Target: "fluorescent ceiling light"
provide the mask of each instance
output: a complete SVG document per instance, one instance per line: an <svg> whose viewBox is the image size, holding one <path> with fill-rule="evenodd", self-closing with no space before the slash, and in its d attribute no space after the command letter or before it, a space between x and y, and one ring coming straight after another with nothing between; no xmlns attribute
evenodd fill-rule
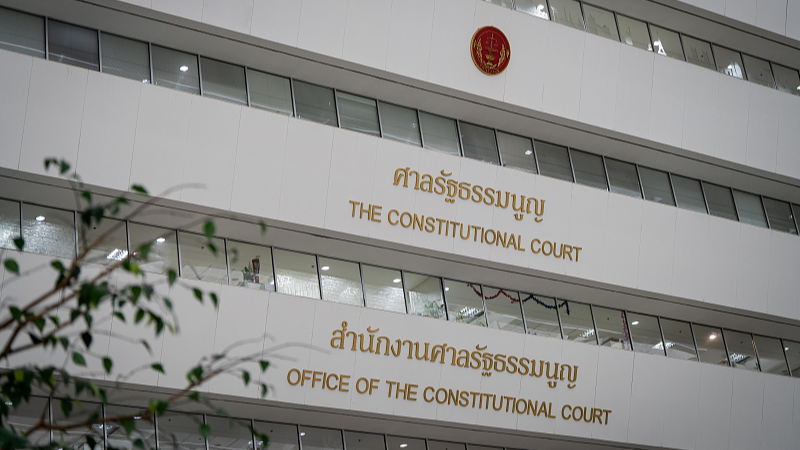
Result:
<svg viewBox="0 0 800 450"><path fill-rule="evenodd" d="M189 69L189 67L185 65L183 65L178 69L182 72L187 72Z"/></svg>

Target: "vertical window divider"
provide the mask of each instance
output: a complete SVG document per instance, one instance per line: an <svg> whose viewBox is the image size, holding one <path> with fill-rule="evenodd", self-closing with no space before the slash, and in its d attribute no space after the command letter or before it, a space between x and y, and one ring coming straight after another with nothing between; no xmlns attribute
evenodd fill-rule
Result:
<svg viewBox="0 0 800 450"><path fill-rule="evenodd" d="M98 72L103 72L103 62L102 45L101 34L100 30L97 30L97 34L98 54Z"/></svg>
<svg viewBox="0 0 800 450"><path fill-rule="evenodd" d="M302 440L300 437L299 425L295 425L297 433L296 433L298 444L298 450L303 450L302 441Z"/></svg>
<svg viewBox="0 0 800 450"><path fill-rule="evenodd" d="M273 291L277 293L278 286L278 282L276 268L274 258L274 247L269 247L270 249L270 254L272 263L273 281L274 285L273 286Z"/></svg>
<svg viewBox="0 0 800 450"><path fill-rule="evenodd" d="M207 419L207 415L205 414L202 415L203 419L203 423L207 428L208 424ZM209 443L207 438L204 438L205 446L205 450L209 450Z"/></svg>
<svg viewBox="0 0 800 450"><path fill-rule="evenodd" d="M699 349L697 344L696 335L694 331L694 324L690 322L690 329L692 336L692 338L694 345L696 356L698 362L702 362L699 356Z"/></svg>
<svg viewBox="0 0 800 450"><path fill-rule="evenodd" d="M73 220L74 232L75 242L74 246L75 254L75 258L76 260L79 254L80 254L79 247L79 243L78 220L78 216L77 211L72 212L73 216Z"/></svg>
<svg viewBox="0 0 800 450"><path fill-rule="evenodd" d="M103 429L103 449L108 449L108 432L107 434L108 426L106 420L107 415L106 412L106 407L105 403L101 403L101 407L102 421L101 421Z"/></svg>
<svg viewBox="0 0 800 450"><path fill-rule="evenodd" d="M342 439L343 449L346 449L347 447L346 440L343 429L340 429L339 431Z"/></svg>
<svg viewBox="0 0 800 450"><path fill-rule="evenodd" d="M606 184L607 190L609 193L610 191L610 179L607 171L606 160L605 156L601 155L601 158L605 177L607 185Z"/></svg>
<svg viewBox="0 0 800 450"><path fill-rule="evenodd" d="M731 359L729 350L727 344L727 339L725 338L725 334L724 329L720 328L721 333L723 341L725 351L728 365L729 367L733 367Z"/></svg>
<svg viewBox="0 0 800 450"><path fill-rule="evenodd" d="M586 22L586 18L582 1L578 1L581 14L582 21L583 23L583 28L584 32L588 32L588 28Z"/></svg>
<svg viewBox="0 0 800 450"><path fill-rule="evenodd" d="M124 225L125 223L126 239L127 258L131 259L131 252L132 252L130 240L130 230L129 221L125 219Z"/></svg>
<svg viewBox="0 0 800 450"><path fill-rule="evenodd" d="M294 82L293 78L289 78L290 84L290 91L293 111L293 117L297 117L297 111L295 98L294 87Z"/></svg>
<svg viewBox="0 0 800 450"><path fill-rule="evenodd" d="M486 302L485 289L483 284L479 284L479 285L481 289L481 294L484 313L484 322L488 328L489 324L488 323L488 313L486 305Z"/></svg>
<svg viewBox="0 0 800 450"><path fill-rule="evenodd" d="M569 161L572 177L572 182L574 183L576 182L576 178L575 174L574 165L572 161L571 152L571 148L567 146L568 161Z"/></svg>
<svg viewBox="0 0 800 450"><path fill-rule="evenodd" d="M592 305L589 305L590 309L590 312L594 329L594 333L596 340L597 345L600 346L599 339L599 334L598 332L595 318Z"/></svg>
<svg viewBox="0 0 800 450"><path fill-rule="evenodd" d="M634 164L636 171L637 179L639 184L641 197L643 200L646 199L644 192L643 186L639 170L639 166L638 164Z"/></svg>
<svg viewBox="0 0 800 450"><path fill-rule="evenodd" d="M359 262L358 264L360 280L362 289L362 306L366 306L366 296L364 280L363 273L362 263Z"/></svg>
<svg viewBox="0 0 800 450"><path fill-rule="evenodd" d="M153 414L154 434L155 442L155 446L156 450L160 450L159 433L159 428L158 426L159 418L158 414Z"/></svg>
<svg viewBox="0 0 800 450"><path fill-rule="evenodd" d="M660 317L656 315L657 322L659 329L661 337L664 356L668 356L667 351L667 345L666 340L664 336L663 329L660 322ZM691 325L690 328L691 330ZM695 347L696 349L696 344Z"/></svg>
<svg viewBox="0 0 800 450"><path fill-rule="evenodd" d="M253 450L257 450L258 445L257 444L257 438L254 432L255 428L255 423L253 419L250 419L252 445L251 449Z"/></svg>
<svg viewBox="0 0 800 450"><path fill-rule="evenodd" d="M201 59L199 55L195 55L198 69L199 89L199 95L204 95L203 83L202 70L202 66Z"/></svg>
<svg viewBox="0 0 800 450"><path fill-rule="evenodd" d="M668 177L668 181L669 181L672 194L675 205L675 207L679 207L678 202L677 196L674 187L674 185L671 172L667 172Z"/></svg>
<svg viewBox="0 0 800 450"><path fill-rule="evenodd" d="M246 96L247 106L250 107L251 105L250 89L249 76L249 71L247 66L244 66L245 82ZM255 444L255 439L254 442Z"/></svg>
<svg viewBox="0 0 800 450"><path fill-rule="evenodd" d="M152 52L152 45L149 41L148 44L148 54L149 64L150 76L149 80L148 80L150 84L155 84L153 79L154 75L153 63Z"/></svg>
<svg viewBox="0 0 800 450"><path fill-rule="evenodd" d="M498 156L499 166L502 167L504 166L503 161L502 152L501 154L500 149L498 137L498 131L497 129L493 129L496 147ZM513 5L512 3L512 7L513 9Z"/></svg>
<svg viewBox="0 0 800 450"><path fill-rule="evenodd" d="M441 293L442 293L443 302L445 314L445 320L449 322L449 313L447 297L445 288L444 283L444 278L440 277L439 277Z"/></svg>
<svg viewBox="0 0 800 450"><path fill-rule="evenodd" d="M762 195L759 195L758 197L760 201L765 218L767 223L767 227L771 230L772 228L768 214L763 200L764 200ZM790 211L791 209L791 203L790 206Z"/></svg>
<svg viewBox="0 0 800 450"><path fill-rule="evenodd" d="M52 406L53 401L52 397L48 397L47 402L48 423L53 424L53 404ZM50 429L49 434L50 444L54 443L54 430Z"/></svg>
<svg viewBox="0 0 800 450"><path fill-rule="evenodd" d="M336 116L337 122L336 126L340 128L341 128L341 124L339 108L338 101L338 90L334 88L333 90L334 96L334 101Z"/></svg>
<svg viewBox="0 0 800 450"><path fill-rule="evenodd" d="M679 32L678 31L679 41L681 46L683 57L683 61L688 62L688 58L686 52L685 46L683 42L683 33Z"/></svg>
<svg viewBox="0 0 800 450"><path fill-rule="evenodd" d="M44 18L44 30L45 36L44 34L45 42L45 52L44 59L49 61L49 19L46 15ZM52 430L51 432L51 442L52 440Z"/></svg>
<svg viewBox="0 0 800 450"><path fill-rule="evenodd" d="M389 450L388 443L387 435L385 434L383 434L384 448L384 450Z"/></svg>
<svg viewBox="0 0 800 450"><path fill-rule="evenodd" d="M420 136L421 147L425 148L424 138L424 134L422 128L422 124L420 112L417 108L416 111L418 127L418 131Z"/></svg>
<svg viewBox="0 0 800 450"><path fill-rule="evenodd" d="M534 160L536 171L536 172L539 176L541 173L539 167L538 157L538 153L535 147L536 147L535 141L536 140L531 138L531 142L533 151Z"/></svg>
<svg viewBox="0 0 800 450"><path fill-rule="evenodd" d="M379 137L383 139L383 134L382 118L381 114L380 101L377 99L375 99L376 109L378 117L379 133Z"/></svg>
<svg viewBox="0 0 800 450"><path fill-rule="evenodd" d="M792 372L791 366L788 359L788 355L786 353L786 347L783 339L780 339L781 348L784 356L784 358L789 375L790 378L793 377Z"/></svg>
<svg viewBox="0 0 800 450"><path fill-rule="evenodd" d="M770 70L772 73L773 82L773 86L771 86L775 89L778 89L777 81L777 77L775 76L774 65L772 62L773 61L767 61L769 65L770 69Z"/></svg>
<svg viewBox="0 0 800 450"><path fill-rule="evenodd" d="M323 295L323 291L321 279L321 272L319 262L319 255L314 254L314 258L315 256L316 266L316 270L318 277L318 284L320 296L320 299L324 299Z"/></svg>
<svg viewBox="0 0 800 450"><path fill-rule="evenodd" d="M794 208L792 203L790 201L789 203L789 207L791 215L795 225L795 230L799 233L795 236L800 236L800 219L797 218L794 212L795 208ZM800 210L800 208L797 209Z"/></svg>
<svg viewBox="0 0 800 450"><path fill-rule="evenodd" d="M733 192L733 188L728 188L730 193L732 201L734 205L735 213L736 213L737 221L741 222L741 217L739 211L738 205L734 194Z"/></svg>
<svg viewBox="0 0 800 450"><path fill-rule="evenodd" d="M517 291L518 299L519 299L519 303L523 325L523 331L527 336L527 323L525 313L523 306L522 295L523 294L521 291Z"/></svg>
<svg viewBox="0 0 800 450"><path fill-rule="evenodd" d="M459 156L464 157L463 148L462 136L460 126L460 120L455 120L456 124L457 130L459 149Z"/></svg>
<svg viewBox="0 0 800 450"><path fill-rule="evenodd" d="M405 304L406 314L410 313L409 312L409 300L408 293L406 289L405 276L405 272L404 270L400 270L401 277L401 285L402 285ZM363 276L362 278L362 286L363 284ZM363 291L363 286L362 289Z"/></svg>
<svg viewBox="0 0 800 450"><path fill-rule="evenodd" d="M751 340L751 344L754 350L756 357L758 369L759 372L763 372L762 366L760 361L760 357L758 353L758 349L755 342L754 336L751 332L750 334Z"/></svg>
<svg viewBox="0 0 800 450"><path fill-rule="evenodd" d="M21 201L17 204L19 204L19 236L24 239L23 232L24 225L23 208L24 203L25 202ZM790 203L790 207L791 209L791 205Z"/></svg>
<svg viewBox="0 0 800 450"><path fill-rule="evenodd" d="M558 301L559 299L554 297L554 303L556 311L559 328L562 340L564 339L564 335L562 322L559 309Z"/></svg>
<svg viewBox="0 0 800 450"><path fill-rule="evenodd" d="M224 238L223 242L224 246L225 258L227 273L227 284L230 285L231 283L231 272L229 255L228 250L228 239Z"/></svg>
<svg viewBox="0 0 800 450"><path fill-rule="evenodd" d="M652 34L650 28L650 23L648 22L643 22L645 23L645 27L647 31L649 40L648 44L648 48L649 46L651 52L656 53L655 48L653 44Z"/></svg>
<svg viewBox="0 0 800 450"><path fill-rule="evenodd" d="M704 187L704 182L700 181L701 190L701 194L702 194L707 214L710 214L710 209L709 207L707 198Z"/></svg>
<svg viewBox="0 0 800 450"><path fill-rule="evenodd" d="M180 233L176 230L175 232L177 248L178 268L178 275L182 277L183 276L182 271L181 245L180 244Z"/></svg>

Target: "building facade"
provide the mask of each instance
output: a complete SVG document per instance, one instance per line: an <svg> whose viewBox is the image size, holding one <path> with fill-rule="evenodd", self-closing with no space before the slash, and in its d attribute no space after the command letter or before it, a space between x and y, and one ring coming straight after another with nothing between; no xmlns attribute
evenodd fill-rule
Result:
<svg viewBox="0 0 800 450"><path fill-rule="evenodd" d="M96 272L147 242L154 248L142 265L151 280L161 280L174 267L184 283L219 294L219 310L197 305L190 290L163 287L180 312L181 334L151 341L153 356L117 338L93 343L96 354L112 356L120 374L153 360L165 363L167 373L139 372L123 380L123 389L104 410L107 416L138 404L152 392L168 393L185 385L184 372L202 357L235 346L232 354L262 354L272 365L259 380L271 386L266 400L236 379L216 378L205 389L238 419L270 434L273 448L350 450L553 449L795 449L800 441L800 0L496 0L0 0L0 247L21 233L28 246L16 256L24 268L75 256L92 236L119 224L110 220L86 237L77 232L73 188L42 165L49 156L73 162L86 187L100 196L124 193L137 183L162 198L157 206L123 224L92 255ZM264 443L209 413L166 414L144 432L151 445L166 448L173 436L186 448L264 448ZM489 76L479 69L473 37L488 25L507 37L506 70ZM210 256L195 218L214 217L222 253ZM43 289L41 279L2 284L4 303ZM112 319L97 326L108 334L144 339L141 329ZM131 448L117 424L100 425L94 432L110 445ZM197 420L213 426L208 441L196 433ZM21 427L38 415L34 408L14 418ZM59 361L61 353L32 356L36 362Z"/></svg>

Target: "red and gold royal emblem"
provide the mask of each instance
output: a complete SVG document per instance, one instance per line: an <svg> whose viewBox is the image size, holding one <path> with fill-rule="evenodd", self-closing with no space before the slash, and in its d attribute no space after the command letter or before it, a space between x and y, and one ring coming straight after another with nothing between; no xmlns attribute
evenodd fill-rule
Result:
<svg viewBox="0 0 800 450"><path fill-rule="evenodd" d="M470 49L473 61L478 69L488 75L495 75L499 74L505 70L509 63L511 53L510 48L510 44L503 32L496 28L491 26L486 26L477 30L473 36L471 43Z"/></svg>

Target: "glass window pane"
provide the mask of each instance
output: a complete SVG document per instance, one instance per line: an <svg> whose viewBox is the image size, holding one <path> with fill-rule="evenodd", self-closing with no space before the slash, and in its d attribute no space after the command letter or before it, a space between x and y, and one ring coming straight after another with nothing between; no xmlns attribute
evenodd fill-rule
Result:
<svg viewBox="0 0 800 450"><path fill-rule="evenodd" d="M779 339L775 338L754 335L754 340L758 356L759 365L762 372L788 376L789 375L788 368L784 354L784 348Z"/></svg>
<svg viewBox="0 0 800 450"><path fill-rule="evenodd" d="M583 18L579 2L575 0L549 0L552 20L557 22L580 30L584 30Z"/></svg>
<svg viewBox="0 0 800 450"><path fill-rule="evenodd" d="M201 57L200 60L202 71L202 75L203 95L221 100L242 104L247 104L247 95L244 68L236 65Z"/></svg>
<svg viewBox="0 0 800 450"><path fill-rule="evenodd" d="M520 294L524 312L527 330L528 334L558 338L562 338L556 308L556 300L550 297L538 296L532 294L522 293ZM567 305L563 301L561 308L563 312Z"/></svg>
<svg viewBox="0 0 800 450"><path fill-rule="evenodd" d="M430 114L420 111L421 129L425 148L441 151L457 155L460 155L459 148L458 135L455 120L442 117Z"/></svg>
<svg viewBox="0 0 800 450"><path fill-rule="evenodd" d="M684 56L679 35L675 32L661 28L657 26L650 24L650 32L652 40L652 46L656 53L680 60L684 60Z"/></svg>
<svg viewBox="0 0 800 450"><path fill-rule="evenodd" d="M144 82L150 82L150 60L148 44L146 43L117 36L103 33L101 36L101 47L103 57L101 71L107 73Z"/></svg>
<svg viewBox="0 0 800 450"><path fill-rule="evenodd" d="M539 167L540 174L572 182L573 180L572 170L570 164L567 148L549 143L539 141L535 141L535 149Z"/></svg>
<svg viewBox="0 0 800 450"><path fill-rule="evenodd" d="M461 122L460 127L464 156L470 158L479 160L495 164L499 164L497 145L494 131L491 129Z"/></svg>
<svg viewBox="0 0 800 450"><path fill-rule="evenodd" d="M48 45L49 59L55 61L95 71L99 70L99 55L97 31L53 20L48 20Z"/></svg>
<svg viewBox="0 0 800 450"><path fill-rule="evenodd" d="M271 291L275 290L274 276L271 249L268 247L237 242L229 240L227 245L230 268L230 284L240 286L251 288Z"/></svg>
<svg viewBox="0 0 800 450"><path fill-rule="evenodd" d="M689 62L693 64L715 70L715 66L711 48L711 45L707 42L684 35L682 38L687 60Z"/></svg>
<svg viewBox="0 0 800 450"><path fill-rule="evenodd" d="M198 64L196 55L178 51L154 45L151 46L154 84L164 86L176 90L198 94L200 93Z"/></svg>
<svg viewBox="0 0 800 450"><path fill-rule="evenodd" d="M365 294L366 306L373 308L406 313L406 310L403 287L400 271L362 264L362 272Z"/></svg>
<svg viewBox="0 0 800 450"><path fill-rule="evenodd" d="M250 106L275 112L291 116L293 115L293 108L291 94L291 87L289 79L253 70L248 68L247 71L247 82L249 90L250 102Z"/></svg>
<svg viewBox="0 0 800 450"><path fill-rule="evenodd" d="M775 88L775 84L770 65L768 61L757 58L744 54L743 55L743 61L747 77L748 80L771 88Z"/></svg>
<svg viewBox="0 0 800 450"><path fill-rule="evenodd" d="M524 12L544 19L549 20L549 16L548 11L547 4L545 0L515 0L514 3L516 10Z"/></svg>
<svg viewBox="0 0 800 450"><path fill-rule="evenodd" d="M379 106L383 137L406 143L421 146L421 141L417 112L415 109L407 108L387 103L380 102Z"/></svg>
<svg viewBox="0 0 800 450"><path fill-rule="evenodd" d="M606 159L605 161L611 192L623 194L639 198L642 198L639 182L635 165L611 159Z"/></svg>
<svg viewBox="0 0 800 450"><path fill-rule="evenodd" d="M690 324L685 322L661 318L660 322L665 342L668 357L679 359L697 361L697 354Z"/></svg>
<svg viewBox="0 0 800 450"><path fill-rule="evenodd" d="M516 168L533 173L537 173L533 147L531 139L497 131L496 134L503 166Z"/></svg>
<svg viewBox="0 0 800 450"><path fill-rule="evenodd" d="M665 352L658 320L655 316L646 315L628 312L626 314L628 322L634 352L665 355Z"/></svg>
<svg viewBox="0 0 800 450"><path fill-rule="evenodd" d="M778 90L796 95L800 95L800 74L797 70L789 68L776 64L772 64L776 85Z"/></svg>
<svg viewBox="0 0 800 450"><path fill-rule="evenodd" d="M621 38L621 42L631 46L650 51L652 51L652 47L650 37L646 23L641 21L620 15L617 15L617 19Z"/></svg>
<svg viewBox="0 0 800 450"><path fill-rule="evenodd" d="M720 328L716 328L693 324L694 335L696 340L698 353L701 362L723 365L729 365Z"/></svg>
<svg viewBox="0 0 800 450"><path fill-rule="evenodd" d="M702 182L703 188L706 198L710 214L732 220L737 220L736 210L733 203L733 199L730 188L724 187L704 182Z"/></svg>
<svg viewBox="0 0 800 450"><path fill-rule="evenodd" d="M619 41L619 37L615 20L614 13L609 11L592 6L593 5L584 4L583 6L587 31L593 34Z"/></svg>
<svg viewBox="0 0 800 450"><path fill-rule="evenodd" d="M440 319L445 319L444 300L442 288L441 278L405 272L404 277L405 288L407 293L408 301L409 314Z"/></svg>
<svg viewBox="0 0 800 450"><path fill-rule="evenodd" d="M319 257L320 272L322 288L322 299L330 301L354 305L363 306L364 302L359 265L355 263L329 258Z"/></svg>
<svg viewBox="0 0 800 450"><path fill-rule="evenodd" d="M630 350L631 349L630 336L626 328L624 311L594 306L593 305L592 309L597 327L598 338L601 346Z"/></svg>
<svg viewBox="0 0 800 450"><path fill-rule="evenodd" d="M76 254L75 243L75 231L74 212L66 211L29 204L23 204L22 213L22 236L25 241L24 251L34 253L65 258L75 258Z"/></svg>
<svg viewBox="0 0 800 450"><path fill-rule="evenodd" d="M570 150L570 154L575 176L575 180L577 183L606 190L608 189L607 182L602 157L577 150Z"/></svg>
<svg viewBox="0 0 800 450"><path fill-rule="evenodd" d="M707 213L707 211L700 181L672 174L671 178L676 197L678 207L702 213Z"/></svg>
<svg viewBox="0 0 800 450"><path fill-rule="evenodd" d="M316 257L312 255L284 250L277 249L273 249L273 253L277 283L277 292L286 294L302 296L320 299L319 282L316 264Z"/></svg>
<svg viewBox="0 0 800 450"><path fill-rule="evenodd" d="M75 428L64 431L53 431L53 441L63 443L70 449L93 450L103 450L103 422L101 405L96 403L83 402L79 405L76 405L69 417L66 417L59 406L59 400L55 399L52 409L53 422L58 425L67 425L81 423L89 420L92 424L90 428L82 427ZM89 435L95 440L96 444L93 448L85 441Z"/></svg>
<svg viewBox="0 0 800 450"><path fill-rule="evenodd" d="M763 201L769 220L770 228L792 234L797 234L796 226L793 214L789 203L780 201L765 197L763 197Z"/></svg>
<svg viewBox="0 0 800 450"><path fill-rule="evenodd" d="M428 440L428 450L465 450L465 444L439 441Z"/></svg>
<svg viewBox="0 0 800 450"><path fill-rule="evenodd" d="M486 326L485 322L481 287L480 285L444 279L445 293L449 320L477 325Z"/></svg>
<svg viewBox="0 0 800 450"><path fill-rule="evenodd" d="M733 194L740 221L746 223L767 228L767 223L762 204L759 196L747 193L741 191L733 190Z"/></svg>
<svg viewBox="0 0 800 450"><path fill-rule="evenodd" d="M24 433L38 423L39 419L43 413L48 407L48 401L46 398L32 397L29 402L19 404L10 411L5 423L7 425L13 426L18 432ZM45 430L39 430L28 436L29 442L35 447L47 446L50 442L49 432ZM60 409L59 405L55 404L53 409Z"/></svg>
<svg viewBox="0 0 800 450"><path fill-rule="evenodd" d="M506 291L502 289L488 287L484 287L487 320L489 327L521 333L525 333L521 314L519 293L515 291Z"/></svg>
<svg viewBox="0 0 800 450"><path fill-rule="evenodd" d="M727 75L742 79L743 77L743 65L741 56L738 52L714 45L713 48L714 55L718 71Z"/></svg>
<svg viewBox="0 0 800 450"><path fill-rule="evenodd" d="M256 450L262 450L266 449L273 450L299 450L298 431L296 425L289 425L273 423L269 422L255 421L254 426L255 430L260 433L265 434L269 437L269 441L266 446L263 441L257 441Z"/></svg>
<svg viewBox="0 0 800 450"><path fill-rule="evenodd" d="M383 434L359 433L361 432L344 431L344 439L346 443L347 450L386 450L384 438Z"/></svg>
<svg viewBox="0 0 800 450"><path fill-rule="evenodd" d="M593 344L597 344L596 334L591 309L589 305L573 302L563 301L565 307L559 306L559 310L564 338L568 340Z"/></svg>
<svg viewBox="0 0 800 450"><path fill-rule="evenodd" d="M427 450L425 441L422 439L411 438L391 436L387 435L386 438L387 446L388 450L399 450L403 449L408 450Z"/></svg>
<svg viewBox="0 0 800 450"><path fill-rule="evenodd" d="M200 432L200 428L203 423L203 417L199 414L187 414L172 412L168 412L158 418L158 434L159 448L168 448L186 450L205 450L205 441Z"/></svg>
<svg viewBox="0 0 800 450"><path fill-rule="evenodd" d="M796 342L787 340L783 340L784 349L786 357L788 361L792 377L796 378L800 378L800 342Z"/></svg>
<svg viewBox="0 0 800 450"><path fill-rule="evenodd" d="M340 126L343 128L376 136L380 136L377 105L375 100L355 95L340 92L336 92L339 112Z"/></svg>
<svg viewBox="0 0 800 450"><path fill-rule="evenodd" d="M753 371L759 371L757 359L751 334L724 330L725 341L728 349L730 361L732 366L737 368L741 368Z"/></svg>
<svg viewBox="0 0 800 450"><path fill-rule="evenodd" d="M137 419L135 414L141 411L141 409L129 407L110 405L106 405L105 410L106 417L127 416L133 415L136 427L134 431L128 436L121 424L114 422L110 422L106 424L107 428L108 448L125 449L134 449L134 440L141 439L145 444L145 448L155 448L155 428L153 423L147 420Z"/></svg>
<svg viewBox="0 0 800 450"><path fill-rule="evenodd" d="M337 430L300 426L300 433L301 445L303 450L343 450L342 434L340 430Z"/></svg>
<svg viewBox="0 0 800 450"><path fill-rule="evenodd" d="M133 252L133 257L140 265L141 270L148 272L166 274L170 269L178 271L178 256L176 231L163 228L139 224L130 223L129 227L131 252ZM141 255L136 251L142 244L150 244L150 249L146 260L141 258Z"/></svg>
<svg viewBox="0 0 800 450"><path fill-rule="evenodd" d="M206 416L206 421L210 429L210 434L208 438L208 449L221 450L244 449L252 449L253 436L249 428L250 424L250 420L238 420L229 418L213 416Z"/></svg>
<svg viewBox="0 0 800 450"><path fill-rule="evenodd" d="M16 248L13 241L15 238L20 237L21 230L20 225L20 204L16 202L0 199L0 248Z"/></svg>
<svg viewBox="0 0 800 450"><path fill-rule="evenodd" d="M338 126L335 102L333 89L314 85L299 81L293 81L293 85L295 98L296 112L297 117L328 125Z"/></svg>
<svg viewBox="0 0 800 450"><path fill-rule="evenodd" d="M182 268L181 277L216 283L227 284L228 280L224 241L220 238L212 238L211 243L217 250L213 253L206 236L181 231L179 234L180 252Z"/></svg>
<svg viewBox="0 0 800 450"><path fill-rule="evenodd" d="M643 167L639 167L639 172L644 193L645 199L673 206L675 205L672 193L669 177L667 173Z"/></svg>
<svg viewBox="0 0 800 450"><path fill-rule="evenodd" d="M93 248L87 252L86 261L97 264L109 265L125 259L128 255L126 222L108 218L103 218L101 222L92 226L84 231L79 232L79 252L85 251L88 246L94 244ZM102 240L97 240L102 236Z"/></svg>
<svg viewBox="0 0 800 450"><path fill-rule="evenodd" d="M45 56L45 42L44 18L27 14L3 8L0 8L0 48L15 52L42 58Z"/></svg>

